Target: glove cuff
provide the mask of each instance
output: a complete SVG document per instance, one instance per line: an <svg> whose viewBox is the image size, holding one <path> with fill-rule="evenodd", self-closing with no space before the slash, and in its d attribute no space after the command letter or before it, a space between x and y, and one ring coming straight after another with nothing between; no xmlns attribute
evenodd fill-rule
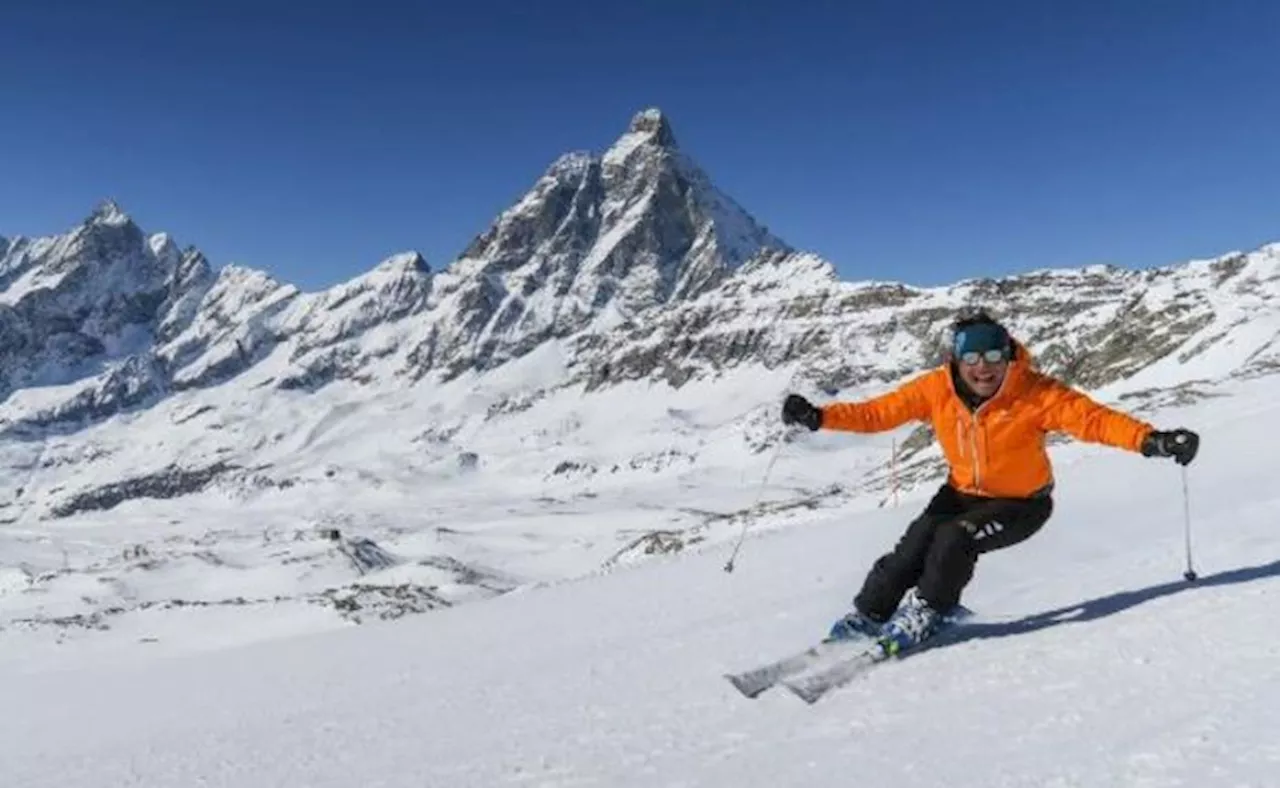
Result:
<svg viewBox="0 0 1280 788"><path fill-rule="evenodd" d="M1167 451L1163 440L1164 434L1157 430L1152 430L1146 435L1141 444L1140 449L1141 454L1146 457L1161 456L1167 456Z"/></svg>

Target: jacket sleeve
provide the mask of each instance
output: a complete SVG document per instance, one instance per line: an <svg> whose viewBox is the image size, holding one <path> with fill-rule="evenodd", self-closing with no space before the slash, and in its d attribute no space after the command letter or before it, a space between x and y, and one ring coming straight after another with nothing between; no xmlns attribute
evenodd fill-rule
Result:
<svg viewBox="0 0 1280 788"><path fill-rule="evenodd" d="M1153 426L1130 415L1097 402L1082 392L1054 379L1046 377L1042 409L1042 425L1045 430L1065 432L1079 440L1137 452Z"/></svg>
<svg viewBox="0 0 1280 788"><path fill-rule="evenodd" d="M839 402L829 404L822 408L822 429L867 433L887 431L913 420L923 421L929 418L932 410L930 392L933 384L929 373L912 379L894 390L861 402Z"/></svg>

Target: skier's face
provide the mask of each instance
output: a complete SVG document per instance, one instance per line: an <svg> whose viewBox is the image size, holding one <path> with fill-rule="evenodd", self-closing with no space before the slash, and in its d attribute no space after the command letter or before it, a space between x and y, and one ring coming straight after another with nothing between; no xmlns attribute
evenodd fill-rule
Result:
<svg viewBox="0 0 1280 788"><path fill-rule="evenodd" d="M1007 372L1009 362L1003 355L997 360L991 360L979 353L966 353L959 360L959 374L966 385L977 395L984 398L994 395L999 389Z"/></svg>

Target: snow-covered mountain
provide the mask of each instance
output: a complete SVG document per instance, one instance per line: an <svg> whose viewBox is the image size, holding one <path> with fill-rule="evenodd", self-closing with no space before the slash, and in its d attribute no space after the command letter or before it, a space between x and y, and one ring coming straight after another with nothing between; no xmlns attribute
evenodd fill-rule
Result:
<svg viewBox="0 0 1280 788"><path fill-rule="evenodd" d="M1048 370L1140 414L1218 392L1233 379L1269 374L1280 366L1280 246L1142 271L1103 267L1048 271L927 289L894 282L840 281L830 263L778 240L715 185L677 144L667 118L648 109L603 154L573 153L559 159L455 261L435 271L414 251L396 255L346 283L311 294L242 266L213 269L200 252L143 230L115 203L105 203L64 236L0 241L0 626L106 626L132 612L223 607L315 623L447 606L732 536L743 522L794 522L823 507L875 507L938 479L941 464L927 430L909 428L884 436L783 436L776 406L787 388L826 398L874 394L936 359L946 325L962 307L984 306L1008 321ZM713 489L738 504L727 509L706 504ZM775 449L783 451L766 487L759 483Z"/></svg>
<svg viewBox="0 0 1280 788"><path fill-rule="evenodd" d="M605 328L619 317L635 317L661 306L710 292L748 260L766 249L789 249L712 184L706 174L680 150L667 120L657 109L638 113L625 134L600 157L578 152L560 157L524 196L466 249L461 258L437 279L433 308L444 313L432 326L428 336L411 347L410 362L419 371L444 368L450 377L469 367L486 369L525 353L550 338L568 337L596 323Z"/></svg>
<svg viewBox="0 0 1280 788"><path fill-rule="evenodd" d="M145 235L115 204L109 201L100 206L80 226L63 236L33 240L19 237L4 246L0 264L0 394L7 395L17 389L95 379L125 407L156 391L157 378L145 364L126 362L148 356L157 341L189 319L212 276L208 264L197 250L180 251L166 234ZM110 415L94 409L101 403L85 402L84 416ZM113 362L125 362L123 372L111 367Z"/></svg>

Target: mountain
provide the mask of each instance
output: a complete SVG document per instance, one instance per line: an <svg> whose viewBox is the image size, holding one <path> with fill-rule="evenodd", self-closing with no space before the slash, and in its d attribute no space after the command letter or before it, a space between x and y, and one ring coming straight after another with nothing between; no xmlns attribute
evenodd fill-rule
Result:
<svg viewBox="0 0 1280 788"><path fill-rule="evenodd" d="M90 630L143 610L237 611L237 621L284 615L317 624L434 609L731 538L747 523L794 524L833 508L877 507L935 483L944 469L928 428L909 427L879 436L789 435L778 424L777 404L788 389L823 399L874 394L937 360L946 327L960 309L983 306L1008 322L1046 370L1139 414L1222 394L1226 386L1280 369L1280 245L1141 271L1095 266L920 288L903 283L840 280L830 262L781 241L723 193L681 148L663 113L647 109L600 155L580 151L560 157L456 259L439 270L410 250L326 291L304 292L263 272L232 265L215 270L198 250L143 231L119 205L106 201L66 235L0 242L0 554L0 618L40 631Z"/></svg>
<svg viewBox="0 0 1280 788"><path fill-rule="evenodd" d="M594 324L605 328L618 318L634 317L656 307L693 298L717 287L742 265L765 250L790 250L712 184L708 176L679 149L667 118L656 109L637 113L626 132L601 156L572 152L555 161L524 197L497 218L437 280L432 307L441 318L432 322L427 338L411 347L408 359L416 374L442 368L450 378L469 368L488 369L526 353L548 339L568 337Z"/></svg>
<svg viewBox="0 0 1280 788"><path fill-rule="evenodd" d="M111 201L97 208L80 226L64 236L34 240L20 237L5 246L0 260L0 394L7 395L17 389L66 383L100 374L107 388L112 375L101 368L106 360L144 356L164 333L188 318L211 277L207 261L195 250L181 252L165 234L147 235ZM139 368L136 390L124 395L124 403L132 404L141 392L151 391L155 382Z"/></svg>

